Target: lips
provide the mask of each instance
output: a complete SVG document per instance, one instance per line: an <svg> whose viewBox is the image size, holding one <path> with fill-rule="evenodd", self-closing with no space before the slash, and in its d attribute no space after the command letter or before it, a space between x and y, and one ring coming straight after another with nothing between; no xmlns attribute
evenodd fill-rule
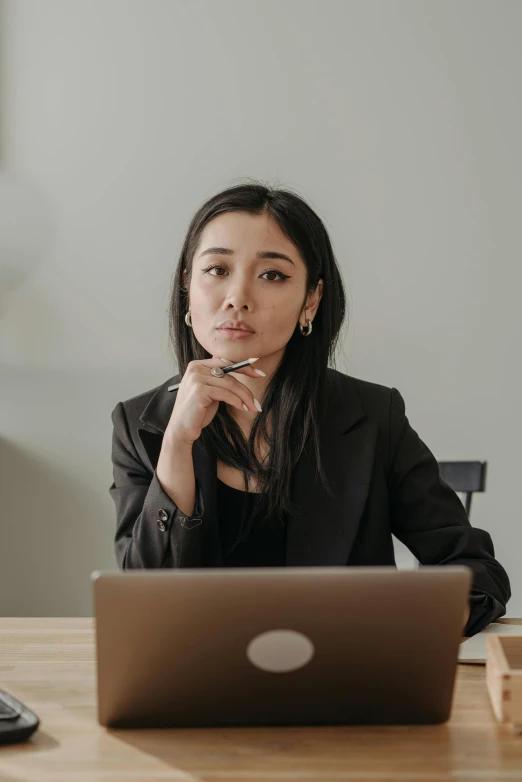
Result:
<svg viewBox="0 0 522 782"><path fill-rule="evenodd" d="M243 322L226 321L218 327L220 330L224 329L228 329L244 331L251 333L254 333L254 330L247 324Z"/></svg>

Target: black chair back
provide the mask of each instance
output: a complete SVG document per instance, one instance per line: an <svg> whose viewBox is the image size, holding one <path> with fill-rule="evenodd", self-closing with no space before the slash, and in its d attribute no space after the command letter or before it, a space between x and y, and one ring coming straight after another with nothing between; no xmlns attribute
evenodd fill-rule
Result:
<svg viewBox="0 0 522 782"><path fill-rule="evenodd" d="M485 492L487 462L471 461L444 461L438 463L441 478L457 493L462 493L466 495L466 511L469 517L470 513L472 494L475 492Z"/></svg>

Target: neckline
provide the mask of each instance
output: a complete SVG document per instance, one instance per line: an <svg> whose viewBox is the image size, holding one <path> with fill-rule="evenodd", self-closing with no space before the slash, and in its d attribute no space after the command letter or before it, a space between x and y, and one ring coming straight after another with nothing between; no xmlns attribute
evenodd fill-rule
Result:
<svg viewBox="0 0 522 782"><path fill-rule="evenodd" d="M240 493L244 495L246 494L251 495L257 496L261 493L257 492L249 492L242 489L237 489L227 484L223 481L221 479L217 478L218 483L222 486L231 491Z"/></svg>

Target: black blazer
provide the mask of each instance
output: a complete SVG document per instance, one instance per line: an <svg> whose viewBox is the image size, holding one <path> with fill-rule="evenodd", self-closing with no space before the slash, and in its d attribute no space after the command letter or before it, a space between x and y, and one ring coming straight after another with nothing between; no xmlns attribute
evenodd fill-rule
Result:
<svg viewBox="0 0 522 782"><path fill-rule="evenodd" d="M314 448L306 447L292 473L291 499L300 509L288 519L286 566L396 566L392 535L402 541L422 565L464 564L473 570L473 583L470 595L471 613L463 635L472 635L503 614L511 593L508 574L496 559L490 533L471 525L459 496L441 479L436 458L410 425L400 391L327 369L332 397L321 428L321 451L324 470L337 495L332 500L315 480ZM113 430L112 455L114 481L109 490L117 510L115 553L120 569L143 568L216 567L222 566L217 511L217 459L197 441L193 444L193 459L196 481L196 506L192 517L185 516L160 485L155 472L165 431L178 393L166 391L168 386L180 381L179 374L153 389L116 405L112 413Z"/></svg>

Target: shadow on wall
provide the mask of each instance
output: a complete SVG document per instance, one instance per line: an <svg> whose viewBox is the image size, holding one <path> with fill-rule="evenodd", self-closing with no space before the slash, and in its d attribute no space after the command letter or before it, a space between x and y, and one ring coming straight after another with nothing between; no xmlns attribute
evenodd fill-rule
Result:
<svg viewBox="0 0 522 782"><path fill-rule="evenodd" d="M1 499L0 552L0 616L92 616L92 590L89 576L94 569L116 569L112 544L113 514L110 497L103 497L99 491L60 471L56 466L4 439L0 439L0 495Z"/></svg>
<svg viewBox="0 0 522 782"><path fill-rule="evenodd" d="M41 192L30 182L7 174L0 166L0 312L6 298L36 272L54 242L55 236L55 222L46 193ZM2 10L0 6L0 22Z"/></svg>

